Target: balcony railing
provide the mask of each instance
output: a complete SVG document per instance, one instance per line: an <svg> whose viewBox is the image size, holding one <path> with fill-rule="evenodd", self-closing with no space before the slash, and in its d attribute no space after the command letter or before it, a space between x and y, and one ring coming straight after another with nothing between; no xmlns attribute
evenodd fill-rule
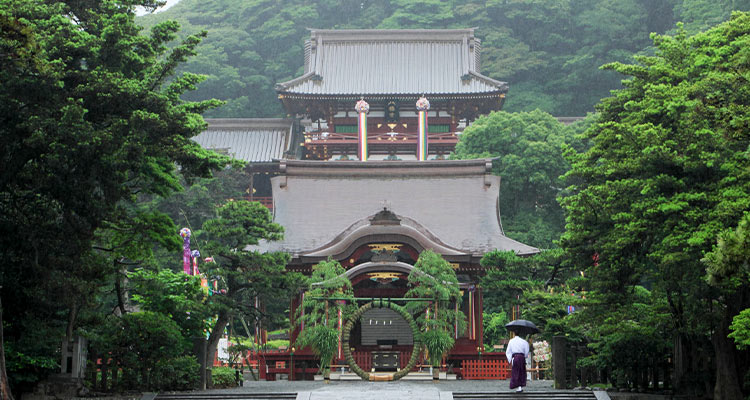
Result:
<svg viewBox="0 0 750 400"><path fill-rule="evenodd" d="M344 145L354 144L358 143L359 138L357 133L343 133L320 131L310 131L305 134L305 145L335 145L339 144ZM392 132L385 133L368 133L368 144L387 144L391 143L395 144L408 143L408 144L417 143L418 133L406 132L408 133ZM459 138L455 132L446 132L444 133L428 133L428 143L443 144L456 144Z"/></svg>

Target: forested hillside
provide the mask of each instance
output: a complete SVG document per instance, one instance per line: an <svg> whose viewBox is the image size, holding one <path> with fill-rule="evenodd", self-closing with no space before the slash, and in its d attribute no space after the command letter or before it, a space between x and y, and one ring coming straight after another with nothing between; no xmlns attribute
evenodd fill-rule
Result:
<svg viewBox="0 0 750 400"><path fill-rule="evenodd" d="M383 29L456 28L477 27L477 35L482 41L482 72L493 78L509 82L510 88L505 111L529 111L537 108L558 116L580 116L593 110L594 105L612 89L619 88L621 76L611 71L599 70L600 65L615 61L629 62L634 54L650 52L650 32L664 33L674 31L677 22L682 21L688 33L695 33L728 19L732 10L750 10L750 0L355 0L182 0L177 5L163 12L142 17L138 22L147 27L166 19L176 19L182 26L184 35L206 29L208 36L198 47L199 54L184 66L184 70L209 75L208 79L186 97L192 100L215 98L228 101L226 105L206 113L207 117L278 117L283 113L274 91L274 84L300 75L302 71L304 41L310 36L307 28L330 29Z"/></svg>

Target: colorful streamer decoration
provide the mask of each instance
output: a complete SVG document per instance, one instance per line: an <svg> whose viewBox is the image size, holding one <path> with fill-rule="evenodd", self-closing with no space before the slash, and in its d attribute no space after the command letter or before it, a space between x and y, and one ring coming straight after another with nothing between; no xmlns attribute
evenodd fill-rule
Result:
<svg viewBox="0 0 750 400"><path fill-rule="evenodd" d="M183 269L185 274L191 275L191 259L190 242L191 230L186 227L181 229L179 233L183 240Z"/></svg>
<svg viewBox="0 0 750 400"><path fill-rule="evenodd" d="M426 160L428 156L428 140L427 136L428 126L428 111L430 108L430 102L424 97L420 97L416 103L416 105L418 112L418 139L417 158L420 162Z"/></svg>
<svg viewBox="0 0 750 400"><path fill-rule="evenodd" d="M338 359L343 359L342 342L343 320L342 311L343 305L341 301L339 301L338 314Z"/></svg>
<svg viewBox="0 0 750 400"><path fill-rule="evenodd" d="M358 127L359 137L358 156L360 161L367 161L367 114L369 111L370 107L368 103L362 99L355 104L355 109L358 113Z"/></svg>

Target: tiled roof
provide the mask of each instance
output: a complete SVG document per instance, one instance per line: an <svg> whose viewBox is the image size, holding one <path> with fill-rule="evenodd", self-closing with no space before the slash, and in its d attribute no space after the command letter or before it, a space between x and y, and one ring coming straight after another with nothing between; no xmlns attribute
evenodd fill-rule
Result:
<svg viewBox="0 0 750 400"><path fill-rule="evenodd" d="M277 92L293 94L360 96L384 94L400 95L475 94L506 93L508 85L479 74L481 41L474 37L474 29L457 29L453 30L311 30L311 38L305 45L305 73L300 77L277 85Z"/></svg>
<svg viewBox="0 0 750 400"><path fill-rule="evenodd" d="M228 154L238 159L249 162L269 162L275 159L282 159L290 147L293 133L294 120L288 119L207 119L208 129L192 139L203 147Z"/></svg>
<svg viewBox="0 0 750 400"><path fill-rule="evenodd" d="M280 161L281 176L272 178L275 221L285 227L284 239L278 242L264 242L261 247L265 250L289 252L293 257L340 252L335 243L354 243L363 235L369 237L389 237L397 234L408 235L424 246L447 255L466 254L478 256L495 249L514 252L524 255L538 253L539 249L523 244L505 236L499 218L499 203L500 177L491 174L491 159L448 161L342 161L336 162L289 160ZM370 218L387 206L400 220L398 225L373 225Z"/></svg>

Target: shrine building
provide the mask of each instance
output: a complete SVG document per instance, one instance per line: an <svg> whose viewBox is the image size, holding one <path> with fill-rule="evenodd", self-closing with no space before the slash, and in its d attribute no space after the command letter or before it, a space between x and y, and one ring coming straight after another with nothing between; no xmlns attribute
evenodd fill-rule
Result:
<svg viewBox="0 0 750 400"><path fill-rule="evenodd" d="M289 117L285 119L207 119L209 128L194 139L202 145L247 161L253 176L249 199L261 201L272 210L274 221L286 228L283 241L261 243L260 250L288 252L292 257L287 269L310 274L314 264L330 258L342 264L358 298L402 298L407 290L407 279L421 251L429 249L443 256L455 268L463 298L461 306L469 324L466 332L458 334L445 365L460 376L463 361L477 359L482 353L482 291L479 281L484 272L479 262L484 254L496 249L530 256L540 250L504 236L500 214L500 177L491 174L492 159L448 160L464 128L480 115L501 109L509 85L481 75L481 43L472 29L447 30L311 30L305 47L303 75L277 85L277 94ZM401 316L386 307L368 311L353 329L348 345L363 370L382 368L376 358L384 354L392 355L393 368L404 368L413 346L411 331ZM283 372L293 379L310 379L317 365L311 352L289 350L266 355L260 374L268 380ZM290 305L292 316L301 299L302 293ZM345 363L339 355L333 364Z"/></svg>

